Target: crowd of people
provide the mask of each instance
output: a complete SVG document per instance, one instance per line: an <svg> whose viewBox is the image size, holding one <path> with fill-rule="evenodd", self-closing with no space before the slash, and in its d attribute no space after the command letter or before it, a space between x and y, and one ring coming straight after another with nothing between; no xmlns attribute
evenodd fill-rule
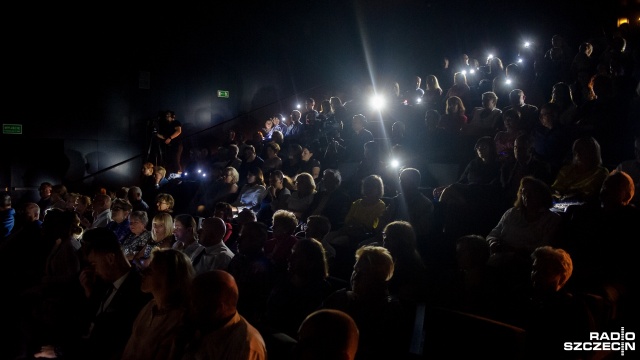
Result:
<svg viewBox="0 0 640 360"><path fill-rule="evenodd" d="M552 47L535 59L535 67L503 63L495 56L484 67L465 55L432 72L402 93L396 81L380 92L387 100L388 133L376 131L365 114L364 92L345 101L334 95L319 102L306 98L305 110L273 115L248 135L232 129L220 142L182 153L184 138L174 112L168 110L156 136L164 146L165 162L145 161L138 182L118 189L98 189L92 194L73 193L63 184L41 183L38 202L13 203L9 191L0 196L0 262L7 296L3 296L3 325L11 345L1 349L6 358L119 359L267 359L343 359L415 358L428 350L415 350L414 338L428 332L414 330L421 307L455 310L522 329L527 336L519 352L507 358L606 358L607 353L563 351L563 342L588 341L589 332L637 328L638 283L633 248L639 234L640 198L634 191L640 183L640 71L620 33L601 49L586 41L573 53L559 34L552 38ZM450 163L459 165L458 179L449 183L433 183L425 179L425 164ZM205 179L194 176L200 170L210 175Z"/></svg>

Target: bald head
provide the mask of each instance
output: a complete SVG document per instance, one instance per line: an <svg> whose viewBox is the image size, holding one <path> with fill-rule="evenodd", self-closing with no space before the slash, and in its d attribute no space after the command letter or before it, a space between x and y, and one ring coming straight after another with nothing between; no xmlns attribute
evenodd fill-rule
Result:
<svg viewBox="0 0 640 360"><path fill-rule="evenodd" d="M199 240L202 245L206 247L212 246L218 244L223 241L226 231L226 227L225 223L221 218L215 217L204 218L201 225L201 229L199 235Z"/></svg>
<svg viewBox="0 0 640 360"><path fill-rule="evenodd" d="M296 359L304 360L319 359L354 359L357 351L359 338L359 332L355 321L347 314L339 310L327 309L322 309L312 313L304 320L299 329L298 334L298 343L296 347Z"/></svg>
<svg viewBox="0 0 640 360"><path fill-rule="evenodd" d="M191 309L193 320L205 327L222 322L226 322L229 318L235 315L239 292L236 282L232 275L225 271L219 270L213 270L198 275L194 278L191 289Z"/></svg>

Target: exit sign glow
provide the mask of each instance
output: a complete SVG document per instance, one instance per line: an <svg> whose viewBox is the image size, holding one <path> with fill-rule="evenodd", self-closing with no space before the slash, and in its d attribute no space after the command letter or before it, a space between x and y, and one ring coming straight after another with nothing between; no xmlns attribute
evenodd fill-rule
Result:
<svg viewBox="0 0 640 360"><path fill-rule="evenodd" d="M221 98L229 98L229 91L223 90L218 90L217 92L217 96Z"/></svg>
<svg viewBox="0 0 640 360"><path fill-rule="evenodd" d="M2 129L3 127L3 134L22 134L22 124L3 124Z"/></svg>

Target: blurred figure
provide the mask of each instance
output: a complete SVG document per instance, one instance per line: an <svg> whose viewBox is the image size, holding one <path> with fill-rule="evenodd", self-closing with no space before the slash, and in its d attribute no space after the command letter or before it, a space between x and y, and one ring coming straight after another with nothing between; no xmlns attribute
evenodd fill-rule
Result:
<svg viewBox="0 0 640 360"><path fill-rule="evenodd" d="M326 360L330 359L353 360L355 359L359 341L359 330L354 320L346 313L338 310L326 309L321 309L310 314L303 322L300 326L297 337L298 341L294 349L293 360Z"/></svg>
<svg viewBox="0 0 640 360"><path fill-rule="evenodd" d="M142 308L133 324L132 331L122 356L121 360L132 359L171 359L171 347L178 330L182 326L187 306L189 288L195 273L190 260L184 253L173 249L164 249L153 252L149 266L142 271L141 292L153 294L153 298Z"/></svg>
<svg viewBox="0 0 640 360"><path fill-rule="evenodd" d="M237 285L233 276L223 270L215 270L195 276L191 286L188 319L191 326L186 328L193 330L186 333L184 337L186 343L177 345L178 353L185 354L180 358L184 360L199 359L225 359L266 360L267 356L265 343L260 333L237 312L237 305L239 294Z"/></svg>

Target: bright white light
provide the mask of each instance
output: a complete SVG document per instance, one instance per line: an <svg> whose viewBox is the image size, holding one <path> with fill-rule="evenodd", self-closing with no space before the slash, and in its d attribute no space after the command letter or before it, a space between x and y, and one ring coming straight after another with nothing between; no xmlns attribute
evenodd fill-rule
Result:
<svg viewBox="0 0 640 360"><path fill-rule="evenodd" d="M200 169L197 170L198 173L202 173L202 170Z"/></svg>
<svg viewBox="0 0 640 360"><path fill-rule="evenodd" d="M492 59L494 57L493 54L489 54L488 57L488 59Z"/></svg>
<svg viewBox="0 0 640 360"><path fill-rule="evenodd" d="M298 109L302 108L301 107L301 104L297 104L296 107Z"/></svg>
<svg viewBox="0 0 640 360"><path fill-rule="evenodd" d="M421 103L421 98L417 98L416 101L416 103L419 103L417 104Z"/></svg>
<svg viewBox="0 0 640 360"><path fill-rule="evenodd" d="M202 177L206 177L208 175L206 173L202 173Z"/></svg>
<svg viewBox="0 0 640 360"><path fill-rule="evenodd" d="M400 166L400 162L396 159L392 159L390 163L390 165L394 168L398 168Z"/></svg>
<svg viewBox="0 0 640 360"><path fill-rule="evenodd" d="M187 177L188 175L187 171L186 173L185 171L183 174L184 177Z"/></svg>
<svg viewBox="0 0 640 360"><path fill-rule="evenodd" d="M470 74L474 74L475 72L475 70L474 69L470 69L469 73L470 71Z"/></svg>
<svg viewBox="0 0 640 360"><path fill-rule="evenodd" d="M385 107L386 103L385 99L382 97L378 95L375 95L371 98L370 103L371 107L375 109L376 110L381 110Z"/></svg>
<svg viewBox="0 0 640 360"><path fill-rule="evenodd" d="M517 62L520 63L524 62L523 61L522 57L521 59L520 57Z"/></svg>
<svg viewBox="0 0 640 360"><path fill-rule="evenodd" d="M510 85L512 82L512 80L510 79L508 79L504 82L508 85Z"/></svg>
<svg viewBox="0 0 640 360"><path fill-rule="evenodd" d="M531 43L528 41L527 40L524 44L524 47L528 48L529 46L530 48Z"/></svg>

